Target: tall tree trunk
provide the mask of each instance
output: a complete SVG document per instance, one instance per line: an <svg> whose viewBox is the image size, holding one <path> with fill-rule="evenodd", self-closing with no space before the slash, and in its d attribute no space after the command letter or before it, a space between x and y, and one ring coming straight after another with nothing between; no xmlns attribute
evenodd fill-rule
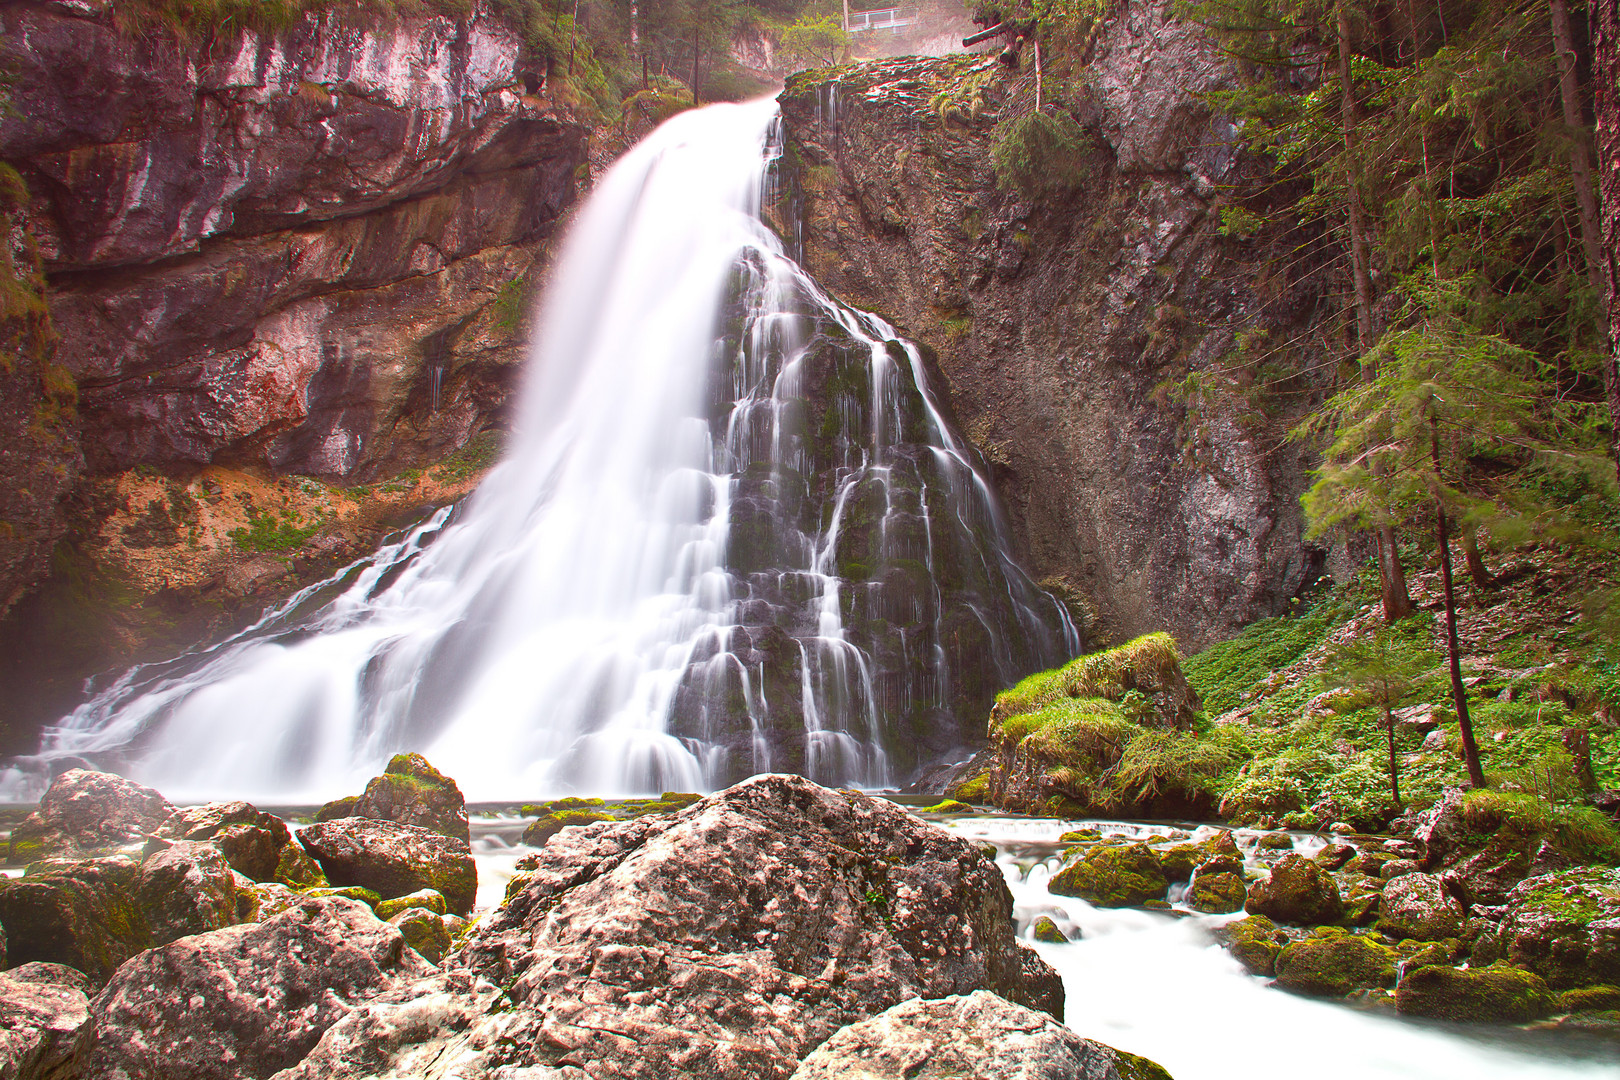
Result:
<svg viewBox="0 0 1620 1080"><path fill-rule="evenodd" d="M1357 162L1359 110L1354 93L1350 43L1351 28L1347 0L1339 0L1336 9L1337 44L1341 85L1341 125L1349 172L1346 183L1348 224L1355 298L1357 335L1363 381L1372 382L1378 373L1373 348L1376 339L1373 318L1373 291L1370 273L1370 240L1360 191L1361 171ZM1385 623L1392 624L1412 613L1412 605L1399 556L1394 527L1386 524L1378 527L1377 540L1382 605Z"/></svg>
<svg viewBox="0 0 1620 1080"><path fill-rule="evenodd" d="M699 67L701 22L694 15L693 56L691 74L691 90L693 95L694 105L700 104L698 87Z"/></svg>
<svg viewBox="0 0 1620 1080"><path fill-rule="evenodd" d="M1449 669L1453 700L1462 739L1465 763L1472 787L1483 788L1486 784L1470 719L1460 666L1460 648L1457 631L1457 618L1452 566L1449 548L1448 519L1443 499L1436 493L1436 525L1441 561ZM1439 453L1438 419L1431 416L1431 457L1437 485L1442 482Z"/></svg>
<svg viewBox="0 0 1620 1080"><path fill-rule="evenodd" d="M1559 83L1563 117L1570 141L1570 163L1580 222L1582 244L1590 283L1594 291L1609 298L1606 306L1610 316L1605 322L1605 342L1611 346L1603 372L1611 425L1611 453L1615 456L1617 473L1620 478L1620 377L1610 332L1614 319L1612 294L1613 248L1605 257L1597 190L1593 178L1588 138L1579 95L1573 32L1570 23L1567 0L1550 0L1552 31L1560 76ZM1613 73L1607 85L1612 97ZM1605 82L1600 74L1600 88Z"/></svg>
<svg viewBox="0 0 1620 1080"><path fill-rule="evenodd" d="M1594 33L1595 108L1598 143L1598 170L1602 201L1601 213L1600 286L1606 299L1611 345L1604 375L1611 419L1620 415L1620 0L1590 0ZM1613 423L1616 439L1620 441L1620 423ZM1617 451L1617 469L1620 469L1620 451Z"/></svg>
<svg viewBox="0 0 1620 1080"><path fill-rule="evenodd" d="M639 51L639 5L638 0L630 0L629 9L629 42L633 56ZM646 64L643 56L643 69L645 74Z"/></svg>

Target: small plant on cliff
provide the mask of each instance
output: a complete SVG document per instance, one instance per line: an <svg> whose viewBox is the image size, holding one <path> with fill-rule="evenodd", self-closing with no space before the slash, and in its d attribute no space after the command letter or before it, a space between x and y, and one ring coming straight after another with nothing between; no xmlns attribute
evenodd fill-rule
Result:
<svg viewBox="0 0 1620 1080"><path fill-rule="evenodd" d="M282 517L250 508L248 512L248 526L231 530L229 535L239 549L246 551L269 552L286 552L298 549L321 527L322 522L318 519L306 526L299 526L296 512L289 511Z"/></svg>
<svg viewBox="0 0 1620 1080"><path fill-rule="evenodd" d="M992 155L998 187L1008 191L1015 191L1029 198L1065 194L1080 186L1092 176L1088 158L1092 141L1069 113L1061 112L1031 112L1006 124L998 131L992 146Z"/></svg>

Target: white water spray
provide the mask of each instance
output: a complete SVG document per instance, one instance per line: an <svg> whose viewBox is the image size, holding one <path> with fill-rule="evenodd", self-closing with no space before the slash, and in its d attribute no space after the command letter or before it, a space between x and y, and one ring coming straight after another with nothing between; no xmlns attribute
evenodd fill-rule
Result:
<svg viewBox="0 0 1620 1080"><path fill-rule="evenodd" d="M945 715L953 699L947 645L1007 681L1062 659L1079 645L1060 609L1011 564L989 490L927 391L921 354L880 320L835 304L794 265L759 218L759 195L776 152L776 106L766 102L692 110L668 122L609 171L573 226L548 292L509 455L456 514L445 511L333 581L306 591L244 633L201 653L132 670L46 733L41 758L81 757L136 777L179 799L223 795L287 802L353 790L396 750L421 750L476 799L522 798L574 790L606 794L709 789L761 770L787 767L828 783L876 786L895 781L891 746L908 743L887 715ZM946 560L968 564L976 591L954 615L937 581L923 588L905 574ZM863 382L857 394L811 402L804 382ZM748 566L741 540L763 537L770 552ZM26 796L44 777L13 774L12 794ZM853 615L876 627L858 642L846 630ZM807 419L823 406L834 413L812 432ZM815 470L832 473L819 497Z"/></svg>

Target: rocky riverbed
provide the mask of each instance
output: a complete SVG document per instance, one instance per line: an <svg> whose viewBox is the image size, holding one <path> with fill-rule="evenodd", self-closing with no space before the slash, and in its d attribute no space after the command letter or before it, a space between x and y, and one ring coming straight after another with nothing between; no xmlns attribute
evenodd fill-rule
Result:
<svg viewBox="0 0 1620 1080"><path fill-rule="evenodd" d="M166 1075L297 1078L435 1076L464 1078L942 1076L1159 1077L1161 1060L1182 1080L1250 1074L1240 1026L1265 1021L1273 1050L1304 1056L1323 1076L1452 1076L1461 1061L1474 1076L1608 1076L1615 1058L1616 874L1588 869L1534 876L1466 912L1424 867L1431 852L1456 853L1454 803L1441 802L1413 840L983 815L959 803L919 809L786 776L760 776L715 795L619 801L573 799L469 816L456 784L416 755L401 755L360 794L281 817L237 801L176 809L158 793L106 773L64 772L35 812L13 825L0 903L8 969L0 977L5 1075L48 1078ZM1374 902L1355 879L1383 872Z"/></svg>

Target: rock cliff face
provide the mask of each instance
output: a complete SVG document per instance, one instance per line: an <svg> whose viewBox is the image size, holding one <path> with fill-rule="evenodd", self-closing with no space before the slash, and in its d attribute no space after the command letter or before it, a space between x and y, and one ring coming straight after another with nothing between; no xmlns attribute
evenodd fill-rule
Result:
<svg viewBox="0 0 1620 1080"><path fill-rule="evenodd" d="M5 482L28 487L33 474L55 473L57 496L71 481L79 451L91 475L145 466L185 470L208 464L258 465L280 472L362 480L442 455L497 420L512 384L525 277L573 193L585 149L585 128L525 89L536 86L517 33L480 7L460 18L418 15L363 29L333 15L311 16L280 35L250 31L129 29L98 5L15 4L0 15L0 51L9 72L9 107L0 118L0 157L14 166L29 194L22 218L47 278L58 381L77 388L79 446L45 465L7 457ZM57 499L37 500L29 515L48 548ZM38 567L38 558L17 567L0 594L11 595Z"/></svg>
<svg viewBox="0 0 1620 1080"><path fill-rule="evenodd" d="M1231 359L1250 342L1290 340L1309 330L1315 296L1267 286L1260 252L1219 232L1219 191L1251 176L1228 124L1211 114L1196 95L1228 85L1229 71L1210 41L1170 18L1167 2L1130 3L1099 27L1089 62L1065 82L1046 72L1048 102L1057 93L1086 136L1085 177L1070 193L1033 199L997 190L992 154L995 125L1033 106L1033 72L1013 76L989 57L905 58L795 77L783 97L790 167L796 167L802 203L797 214L805 265L827 288L853 303L883 312L938 353L959 416L992 466L1033 569L1116 638L1168 627L1186 648L1197 648L1281 607L1321 566L1324 554L1304 547L1298 497L1304 483L1301 450L1280 440L1287 420L1244 399L1244 365ZM1288 408L1302 405L1312 387L1302 381Z"/></svg>

